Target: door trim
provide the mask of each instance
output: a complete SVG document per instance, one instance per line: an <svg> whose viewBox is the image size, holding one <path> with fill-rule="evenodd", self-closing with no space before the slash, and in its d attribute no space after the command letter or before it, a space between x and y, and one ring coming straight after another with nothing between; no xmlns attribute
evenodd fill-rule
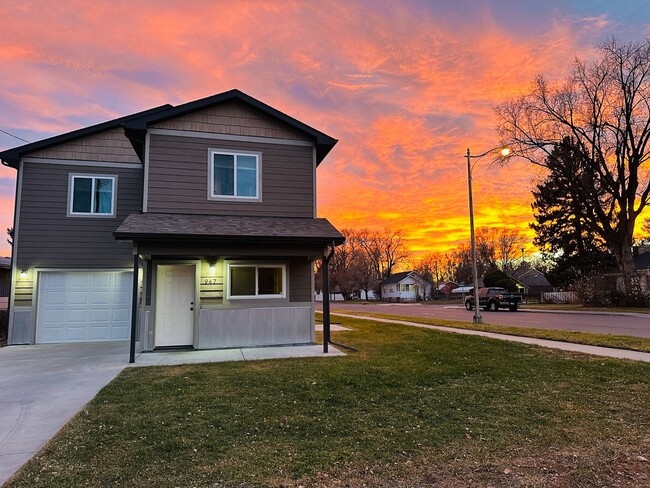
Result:
<svg viewBox="0 0 650 488"><path fill-rule="evenodd" d="M150 263L152 268L151 279L151 299L150 310L149 327L151 331L150 340L151 341L148 350L152 350L160 348L166 348L166 346L156 346L157 305L158 269L159 266L185 265L194 267L194 280L193 284L194 300L194 309L192 317L192 325L193 333L192 344L184 346L194 347L197 342L197 333L198 315L200 307L200 297L198 292L200 279L200 269L201 261L188 259L187 260L179 259L171 260L157 259L151 258Z"/></svg>

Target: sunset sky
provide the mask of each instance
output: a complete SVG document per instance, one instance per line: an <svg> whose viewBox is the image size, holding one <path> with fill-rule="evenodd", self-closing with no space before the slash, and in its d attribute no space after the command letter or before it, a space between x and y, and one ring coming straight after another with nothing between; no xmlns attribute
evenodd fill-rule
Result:
<svg viewBox="0 0 650 488"><path fill-rule="evenodd" d="M650 33L650 4L647 0L607 1L534 0L306 1L64 1L60 2L0 0L0 127L30 142L166 103L177 104L236 88L340 140L318 172L318 213L339 227L404 228L410 249L418 253L452 248L469 236L465 153L468 146L476 154L497 145L493 106L526 90L538 73L555 79L566 74L575 56L589 57L595 46L613 35L620 40L640 40ZM477 226L517 226L529 234L531 188L539 173L516 161L504 168L492 168L487 157L476 165L474 187ZM12 225L16 170L0 166L0 230ZM0 132L0 150L20 145L20 141ZM0 255L10 255L4 237L0 245Z"/></svg>

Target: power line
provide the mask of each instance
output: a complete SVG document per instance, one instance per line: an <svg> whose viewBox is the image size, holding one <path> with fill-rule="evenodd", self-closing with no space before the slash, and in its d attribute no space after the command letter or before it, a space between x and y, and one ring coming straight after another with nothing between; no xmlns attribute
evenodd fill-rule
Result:
<svg viewBox="0 0 650 488"><path fill-rule="evenodd" d="M26 143L30 143L31 142L27 140L13 134L7 131L0 128L0 132L1 132L12 137L13 137Z"/></svg>

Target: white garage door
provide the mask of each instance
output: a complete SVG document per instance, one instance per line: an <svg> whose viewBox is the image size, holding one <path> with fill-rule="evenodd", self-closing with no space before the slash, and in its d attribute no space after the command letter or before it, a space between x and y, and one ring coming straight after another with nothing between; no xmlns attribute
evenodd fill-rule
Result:
<svg viewBox="0 0 650 488"><path fill-rule="evenodd" d="M129 340L131 320L131 304L132 272L100 272L40 272L39 279L36 343L51 343L113 341Z"/></svg>

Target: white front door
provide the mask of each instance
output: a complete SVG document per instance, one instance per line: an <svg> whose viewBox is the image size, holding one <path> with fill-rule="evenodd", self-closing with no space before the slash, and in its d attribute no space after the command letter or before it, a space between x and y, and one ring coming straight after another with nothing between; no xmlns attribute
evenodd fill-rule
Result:
<svg viewBox="0 0 650 488"><path fill-rule="evenodd" d="M155 335L155 346L184 346L193 345L194 329L195 275L195 265L157 265L156 288Z"/></svg>

